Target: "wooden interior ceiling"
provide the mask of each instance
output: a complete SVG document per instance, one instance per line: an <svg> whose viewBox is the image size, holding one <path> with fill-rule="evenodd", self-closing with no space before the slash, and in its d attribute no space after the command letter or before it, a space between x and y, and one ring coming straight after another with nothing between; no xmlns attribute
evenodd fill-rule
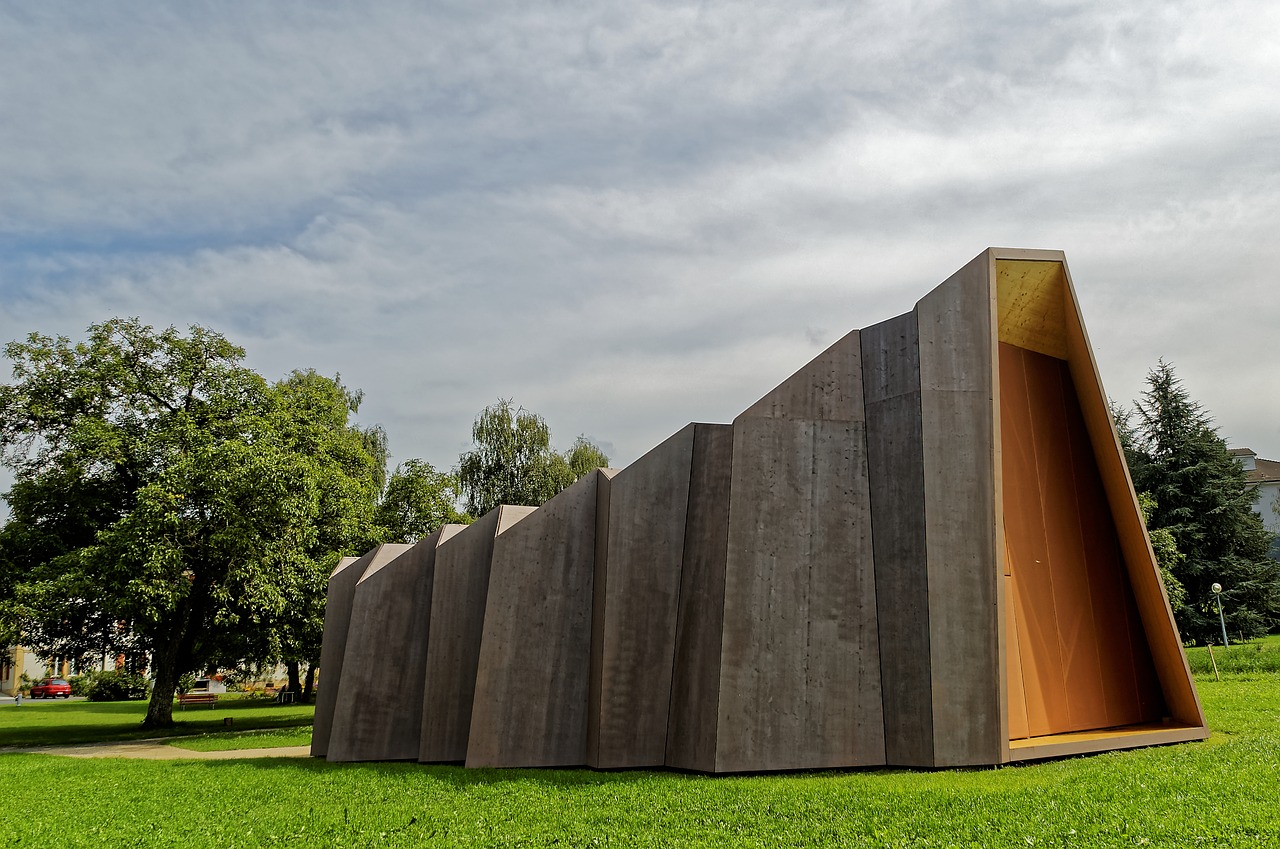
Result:
<svg viewBox="0 0 1280 849"><path fill-rule="evenodd" d="M1054 261L998 260L996 264L997 280L998 341L1064 360L1068 358L1066 327L1066 287L1063 263Z"/></svg>

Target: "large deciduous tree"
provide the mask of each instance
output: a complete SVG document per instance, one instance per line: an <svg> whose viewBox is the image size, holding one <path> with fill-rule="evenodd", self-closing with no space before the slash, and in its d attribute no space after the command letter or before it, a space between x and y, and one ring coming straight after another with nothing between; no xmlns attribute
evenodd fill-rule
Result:
<svg viewBox="0 0 1280 849"><path fill-rule="evenodd" d="M572 483L579 477L597 467L607 465L608 457L598 448L581 436L565 454L554 452L549 427L541 416L522 408L513 407L511 400L504 399L484 409L477 417L472 428L474 448L460 456L458 476L469 514L479 517L501 504L539 506Z"/></svg>
<svg viewBox="0 0 1280 849"><path fill-rule="evenodd" d="M359 554L382 540L384 532L376 520L376 498L384 483L388 452L386 435L380 427L360 428L349 423L350 416L358 411L363 395L344 386L339 377L329 378L310 370L296 370L273 387L277 402L274 413L274 425L287 449L299 457L314 484L317 501L313 536L300 541L288 568L279 571L280 596L273 606L274 616L256 630L265 640L245 657L267 662L282 661L286 667L290 689L308 700L319 659L328 578L343 554ZM300 665L307 666L306 685L300 683Z"/></svg>
<svg viewBox="0 0 1280 849"><path fill-rule="evenodd" d="M1180 557L1166 563L1185 591L1185 601L1174 611L1183 636L1201 642L1211 640L1219 628L1211 584L1221 583L1229 631L1248 637L1265 632L1280 620L1280 564L1266 556L1272 539L1252 507L1255 494L1247 485L1242 467L1231 457L1210 416L1188 394L1170 365L1162 360L1148 373L1147 389L1131 413L1118 409L1117 422L1136 489L1154 498L1147 524L1153 532L1167 531Z"/></svg>
<svg viewBox="0 0 1280 849"><path fill-rule="evenodd" d="M19 621L24 637L49 654L57 634L73 629L57 607L41 610L33 601L63 597L74 599L86 633L109 621L151 652L155 686L144 725L171 725L172 697L182 674L272 654L314 657L318 639L316 600L337 557L371 541L379 478L378 435L347 424L359 398L335 381L302 371L273 387L241 363L244 351L213 331L193 326L185 336L173 328L158 333L135 319L115 319L91 327L83 343L35 334L6 347L15 381L0 387L0 452L17 479L7 497L14 514L2 537L8 595L0 605L0 618Z"/></svg>
<svg viewBox="0 0 1280 849"><path fill-rule="evenodd" d="M472 518L456 509L460 494L458 478L453 474L436 470L431 464L421 460L411 459L400 464L389 479L378 510L378 522L386 531L386 542L413 543L425 538L445 524L454 523L468 524Z"/></svg>

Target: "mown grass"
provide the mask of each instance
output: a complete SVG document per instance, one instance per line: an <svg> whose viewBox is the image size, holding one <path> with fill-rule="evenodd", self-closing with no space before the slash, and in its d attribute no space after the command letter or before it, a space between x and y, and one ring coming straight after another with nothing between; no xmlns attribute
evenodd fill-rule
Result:
<svg viewBox="0 0 1280 849"><path fill-rule="evenodd" d="M1277 846L1280 838L1280 676L1228 676L1220 683L1210 677L1197 680L1215 734L1208 742L997 769L926 772L884 770L718 778L657 772L479 771L405 764L331 764L310 759L155 762L151 761L87 760L16 754L0 756L0 786L6 789L0 827L15 844L55 842L62 846L169 846L250 847L292 842L321 846L447 846L968 847Z"/></svg>
<svg viewBox="0 0 1280 849"><path fill-rule="evenodd" d="M183 737L169 741L166 745L191 751L221 751L303 746L309 746L311 742L311 728L306 726L247 732L230 732L206 734L194 737Z"/></svg>
<svg viewBox="0 0 1280 849"><path fill-rule="evenodd" d="M96 703L81 701L57 702L25 702L20 706L6 703L0 711L0 746L58 745L103 741L119 741L163 737L187 736L228 730L226 720L232 720L232 729L245 730L310 726L315 707L307 705L279 705L259 699L231 699L223 697L215 707L197 706L174 711L175 727L171 729L142 729L141 723L146 713L147 702Z"/></svg>
<svg viewBox="0 0 1280 849"><path fill-rule="evenodd" d="M1235 644L1226 648L1214 646L1211 659L1209 647L1195 647L1187 649L1188 662L1194 674L1212 677L1214 673L1213 665L1215 660L1219 674L1252 675L1280 674L1280 635L1273 635L1245 643Z"/></svg>

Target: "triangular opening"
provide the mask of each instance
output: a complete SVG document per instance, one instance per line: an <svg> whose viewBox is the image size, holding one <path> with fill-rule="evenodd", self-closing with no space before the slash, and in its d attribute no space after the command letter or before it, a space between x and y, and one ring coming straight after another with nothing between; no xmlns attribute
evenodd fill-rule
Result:
<svg viewBox="0 0 1280 849"><path fill-rule="evenodd" d="M1066 311L1070 306L1064 269L1060 262L1006 261L997 262L997 294L1002 487L1005 542L1006 653L1010 740L1015 741L1083 731L1141 725L1160 721L1169 714L1129 577L1119 537L1068 361Z"/></svg>

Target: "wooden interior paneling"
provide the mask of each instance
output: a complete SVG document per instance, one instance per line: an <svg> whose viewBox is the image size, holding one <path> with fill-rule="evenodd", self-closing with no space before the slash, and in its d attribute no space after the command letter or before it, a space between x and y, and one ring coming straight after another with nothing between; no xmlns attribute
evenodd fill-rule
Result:
<svg viewBox="0 0 1280 849"><path fill-rule="evenodd" d="M1119 728L1102 729L1014 741L1010 743L1009 760L1015 762L1049 758L1059 758L1102 751L1185 742L1204 739L1209 735L1206 728L1177 723L1148 723Z"/></svg>
<svg viewBox="0 0 1280 849"><path fill-rule="evenodd" d="M1004 578L1006 605L1005 605L1008 684L1008 718L1009 736L1012 741L1030 737L1026 697L1022 672L1015 607L1012 602L1015 592L1011 575Z"/></svg>
<svg viewBox="0 0 1280 849"><path fill-rule="evenodd" d="M1030 735L1037 736L1068 728L1067 693L1047 541L1043 518L1044 510L1037 467L1036 449L1023 350L1002 343L999 347L1001 407L1002 465L1005 536L1007 552L1006 565L1012 577L1014 617L1019 630L1017 634Z"/></svg>
<svg viewBox="0 0 1280 849"><path fill-rule="evenodd" d="M1107 725L1107 694L1103 691L1098 631L1083 539L1086 533L1106 533L1103 529L1084 529L1081 523L1082 513L1073 482L1077 474L1070 448L1070 419L1065 410L1063 383L1068 381L1063 361L1032 352L1024 352L1028 391L1031 400L1032 424L1036 442L1037 469L1052 583L1069 718L1068 731L1103 727Z"/></svg>
<svg viewBox="0 0 1280 849"><path fill-rule="evenodd" d="M1132 642L1143 642L1151 652L1162 698L1172 716L1186 725L1203 728L1205 720L1164 592L1111 417L1106 398L1067 272L1063 293L1069 369L1117 535L1142 628L1141 640L1135 633ZM1136 669L1140 699L1150 698L1148 670Z"/></svg>
<svg viewBox="0 0 1280 849"><path fill-rule="evenodd" d="M1152 691L1150 684L1154 679L1154 668L1149 648L1139 632L1136 609L1117 535L1080 409L1071 381L1063 379L1065 414L1070 417L1070 433L1077 503L1080 509L1088 579L1091 586L1095 628L1100 647L1099 657L1103 686L1108 694L1106 726L1122 726L1149 721L1163 716L1163 703L1157 687ZM1139 676L1147 680L1147 698L1140 698ZM1115 645L1128 645L1129 651L1115 651Z"/></svg>
<svg viewBox="0 0 1280 849"><path fill-rule="evenodd" d="M1063 292L1065 285L1064 265L1060 262L1048 261L1002 260L996 264L999 341L1061 359L1067 359L1067 347Z"/></svg>
<svg viewBox="0 0 1280 849"><path fill-rule="evenodd" d="M1141 680L1153 678L1154 664L1144 641L1135 640L1130 616L1135 603L1120 553L1120 546L1068 368L1064 361L1004 343L999 344L1005 529L1015 634L1006 636L1006 658L1011 669L1016 662L1021 670L1029 736L1035 737L1145 722L1163 717L1165 704ZM1017 708L1010 704L1010 735L1014 736ZM1011 679L1009 693L1017 692Z"/></svg>

